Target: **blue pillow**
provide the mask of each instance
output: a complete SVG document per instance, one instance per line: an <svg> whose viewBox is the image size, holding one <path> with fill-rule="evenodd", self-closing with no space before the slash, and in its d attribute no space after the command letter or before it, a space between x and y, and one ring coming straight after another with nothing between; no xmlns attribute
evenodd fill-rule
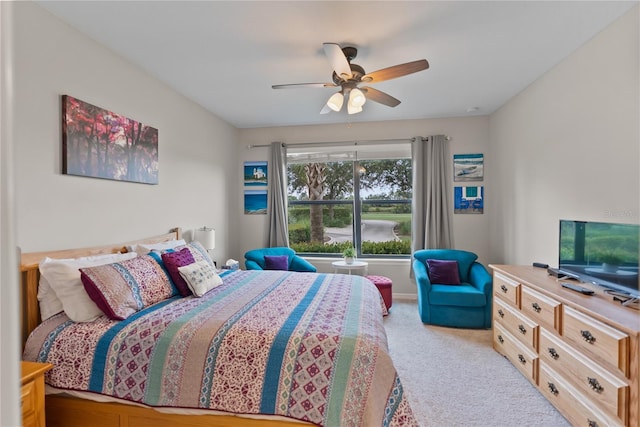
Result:
<svg viewBox="0 0 640 427"><path fill-rule="evenodd" d="M288 271L288 256L286 255L272 256L266 255L264 256L265 262L265 266L266 270L283 270Z"/></svg>

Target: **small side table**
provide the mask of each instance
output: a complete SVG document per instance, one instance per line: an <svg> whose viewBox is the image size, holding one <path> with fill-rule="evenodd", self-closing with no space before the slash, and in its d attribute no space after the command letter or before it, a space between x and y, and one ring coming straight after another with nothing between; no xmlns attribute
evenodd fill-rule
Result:
<svg viewBox="0 0 640 427"><path fill-rule="evenodd" d="M21 392L22 422L24 427L45 427L45 409L44 405L45 393L44 374L54 366L47 363L40 363L21 361Z"/></svg>
<svg viewBox="0 0 640 427"><path fill-rule="evenodd" d="M351 275L353 270L362 270L362 275L366 275L368 270L368 262L364 261L355 261L351 264L347 264L344 260L338 261L331 262L335 273L339 273L341 271L348 271L348 274Z"/></svg>

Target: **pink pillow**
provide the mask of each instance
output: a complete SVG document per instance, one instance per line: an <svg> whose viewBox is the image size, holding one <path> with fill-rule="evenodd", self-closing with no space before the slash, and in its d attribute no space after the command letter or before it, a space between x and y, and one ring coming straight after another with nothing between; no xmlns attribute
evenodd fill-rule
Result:
<svg viewBox="0 0 640 427"><path fill-rule="evenodd" d="M95 303L111 320L122 320L144 308L174 296L176 290L167 274L160 264L150 256L144 255L128 260L105 265L80 269L82 283L88 295Z"/></svg>
<svg viewBox="0 0 640 427"><path fill-rule="evenodd" d="M186 282L179 272L178 268L192 264L196 261L195 260L189 248L186 247L178 251L162 253L161 257L164 264L180 295L184 296L188 296L192 294Z"/></svg>
<svg viewBox="0 0 640 427"><path fill-rule="evenodd" d="M445 260L427 259L428 271L429 278L432 284L459 285L461 284L458 271L458 262L454 260Z"/></svg>
<svg viewBox="0 0 640 427"><path fill-rule="evenodd" d="M288 271L288 256L286 255L272 256L266 255L264 256L265 262L265 266L266 270L281 270Z"/></svg>

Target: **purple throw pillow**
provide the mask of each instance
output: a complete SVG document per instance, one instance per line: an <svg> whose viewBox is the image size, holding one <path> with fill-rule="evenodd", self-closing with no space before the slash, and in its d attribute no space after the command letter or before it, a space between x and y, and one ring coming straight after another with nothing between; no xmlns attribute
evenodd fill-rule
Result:
<svg viewBox="0 0 640 427"><path fill-rule="evenodd" d="M162 260L180 295L185 296L191 295L192 293L183 277L180 274L178 268L192 264L196 261L195 260L189 248L186 247L178 251L162 253Z"/></svg>
<svg viewBox="0 0 640 427"><path fill-rule="evenodd" d="M266 270L283 270L288 271L288 255L273 256L265 255L264 257Z"/></svg>
<svg viewBox="0 0 640 427"><path fill-rule="evenodd" d="M458 271L458 262L454 260L445 260L427 259L428 271L429 278L432 284L459 285L461 284Z"/></svg>

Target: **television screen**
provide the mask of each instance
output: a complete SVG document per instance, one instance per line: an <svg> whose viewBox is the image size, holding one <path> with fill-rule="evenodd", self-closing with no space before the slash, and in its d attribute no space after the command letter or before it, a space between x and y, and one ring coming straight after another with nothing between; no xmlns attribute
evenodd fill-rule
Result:
<svg viewBox="0 0 640 427"><path fill-rule="evenodd" d="M626 224L564 220L560 220L559 241L559 269L561 274L608 288L636 298L640 297L638 273L640 245L640 225Z"/></svg>

